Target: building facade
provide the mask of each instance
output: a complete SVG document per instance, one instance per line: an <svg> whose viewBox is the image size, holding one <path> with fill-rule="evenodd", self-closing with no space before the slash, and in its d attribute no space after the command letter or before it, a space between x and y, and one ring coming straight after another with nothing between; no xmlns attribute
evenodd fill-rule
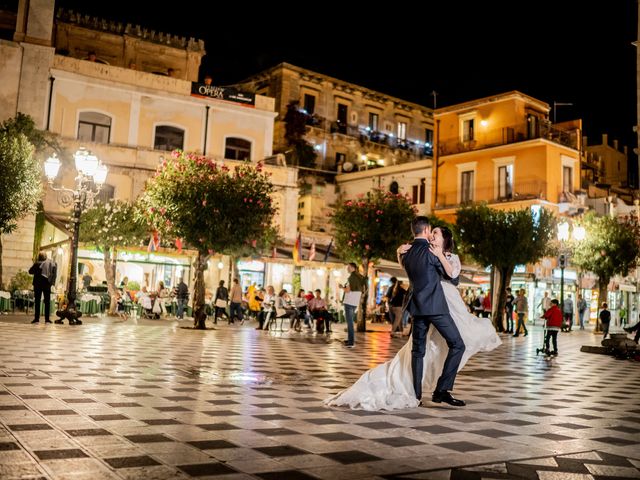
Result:
<svg viewBox="0 0 640 480"><path fill-rule="evenodd" d="M341 196L355 194L355 184L350 184L345 193L341 190L343 182L336 182L335 175L359 172L356 178L367 178L357 193L364 193L385 174L379 173L382 168L399 175L405 170L412 171L423 168L427 160L431 159L433 150L433 121L431 109L354 84L289 64L283 63L240 82L238 87L275 98L275 109L278 113L274 133L274 151L284 153L291 149L286 136L285 119L289 106L294 105L304 117L306 128L305 140L315 149L316 159L314 168L300 168L301 196L299 200L298 222L300 230L310 232L331 232L330 217L333 205ZM402 179L400 189L411 195L414 187ZM421 181L416 176L415 182L419 185ZM422 179L428 178L423 171Z"/></svg>
<svg viewBox="0 0 640 480"><path fill-rule="evenodd" d="M298 189L296 169L287 167L282 157L272 155L274 123L274 99L259 95L244 98L195 82L204 47L201 41L181 39L170 35L151 33L143 29L117 26L106 20L89 20L82 16L61 12L54 18L52 0L20 1L14 41L0 41L0 81L5 85L0 96L0 119L10 118L20 111L30 115L39 127L57 135L66 154L56 183L68 186L74 185L75 170L71 155L82 146L90 150L110 169L101 194L102 199L134 200L142 191L146 181L171 151L177 149L203 154L231 166L240 161L263 161L275 187L274 202L278 208L274 223L281 238L292 245L295 240ZM17 268L28 269L32 260L34 235L32 218L22 222L18 235L4 238L5 280L9 280ZM178 262L175 252L166 251L162 260L149 261L147 256L135 279L154 288L156 281L166 278L167 266L188 270L191 264L187 254ZM64 224L69 215L69 208L60 204L56 192L45 186L44 209L47 216ZM43 238L43 245L62 257L66 257L67 244L53 233ZM209 269L209 285L228 278L228 263L219 257L213 265L222 263L222 267ZM130 251L129 265L133 262L146 252ZM87 265L96 263L88 251L85 260ZM87 58L88 52L96 52L96 58ZM63 270L58 278L62 281L66 274Z"/></svg>

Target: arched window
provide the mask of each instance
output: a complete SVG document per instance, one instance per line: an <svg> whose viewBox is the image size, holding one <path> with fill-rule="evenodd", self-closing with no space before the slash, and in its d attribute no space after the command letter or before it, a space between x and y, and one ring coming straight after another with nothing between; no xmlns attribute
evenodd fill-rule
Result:
<svg viewBox="0 0 640 480"><path fill-rule="evenodd" d="M225 150L225 159L240 160L250 160L251 156L251 142L239 138L231 137L226 139Z"/></svg>
<svg viewBox="0 0 640 480"><path fill-rule="evenodd" d="M399 185L397 181L392 181L389 187L389 189L390 193L394 194L398 194L399 192Z"/></svg>
<svg viewBox="0 0 640 480"><path fill-rule="evenodd" d="M81 112L79 116L78 129L78 139L84 141L109 144L110 139L111 119L109 116L96 112Z"/></svg>
<svg viewBox="0 0 640 480"><path fill-rule="evenodd" d="M184 130L176 127L160 125L155 128L154 149L159 150L172 151L176 149L183 149L184 145Z"/></svg>

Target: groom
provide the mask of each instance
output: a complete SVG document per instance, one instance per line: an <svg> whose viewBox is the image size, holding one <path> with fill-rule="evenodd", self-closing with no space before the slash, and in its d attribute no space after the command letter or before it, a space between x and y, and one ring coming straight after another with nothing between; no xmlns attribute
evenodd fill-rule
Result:
<svg viewBox="0 0 640 480"><path fill-rule="evenodd" d="M431 323L446 341L449 349L441 376L438 380L436 388L432 395L432 401L436 403L444 402L454 406L464 406L466 402L454 398L449 392L453 387L458 368L465 350L465 346L457 328L450 315L441 283L441 277L446 275L440 261L430 252L431 226L427 217L419 216L413 220L411 225L414 238L411 248L400 258L411 282L412 292L407 308L413 319L412 370L415 393L418 400L422 398L423 365L426 346L426 336Z"/></svg>

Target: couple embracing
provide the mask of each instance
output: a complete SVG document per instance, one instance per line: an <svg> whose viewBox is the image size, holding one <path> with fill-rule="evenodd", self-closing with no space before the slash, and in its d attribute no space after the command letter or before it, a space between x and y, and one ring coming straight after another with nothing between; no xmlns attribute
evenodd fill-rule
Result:
<svg viewBox="0 0 640 480"><path fill-rule="evenodd" d="M465 406L464 401L454 398L451 394L457 373L475 352L492 350L502 343L489 319L476 317L469 313L456 287L461 269L460 259L453 252L453 239L451 231L445 227L432 228L427 217L418 216L412 222L413 242L398 248L399 263L403 265L411 283L411 292L406 307L413 318L411 338L393 359L364 373L356 383L327 400L327 405L348 406L354 409L377 410L389 410L415 407L421 405L423 400L422 392L433 389L431 400L437 403L447 403L454 406Z"/></svg>

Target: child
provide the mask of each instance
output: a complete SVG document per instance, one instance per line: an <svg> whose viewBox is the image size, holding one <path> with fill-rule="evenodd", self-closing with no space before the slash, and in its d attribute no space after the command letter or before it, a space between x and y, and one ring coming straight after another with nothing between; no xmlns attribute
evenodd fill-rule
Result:
<svg viewBox="0 0 640 480"><path fill-rule="evenodd" d="M606 338L609 332L609 327L611 318L611 314L608 310L608 306L607 303L602 303L602 309L599 315L600 322L602 323L603 331L603 340Z"/></svg>
<svg viewBox="0 0 640 480"><path fill-rule="evenodd" d="M543 315L546 321L545 351L546 355L552 355L557 356L558 354L557 340L558 332L562 327L563 321L563 315L559 307L559 303L557 299L553 299L550 306ZM553 352L550 351L550 342L551 338L553 342Z"/></svg>

